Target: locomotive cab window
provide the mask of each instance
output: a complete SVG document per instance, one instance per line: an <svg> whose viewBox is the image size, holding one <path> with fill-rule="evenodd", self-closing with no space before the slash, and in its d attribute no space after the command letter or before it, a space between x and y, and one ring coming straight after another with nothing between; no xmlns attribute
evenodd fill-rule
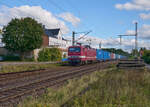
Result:
<svg viewBox="0 0 150 107"><path fill-rule="evenodd" d="M69 52L80 52L81 49L78 47L71 47L73 48L69 48Z"/></svg>

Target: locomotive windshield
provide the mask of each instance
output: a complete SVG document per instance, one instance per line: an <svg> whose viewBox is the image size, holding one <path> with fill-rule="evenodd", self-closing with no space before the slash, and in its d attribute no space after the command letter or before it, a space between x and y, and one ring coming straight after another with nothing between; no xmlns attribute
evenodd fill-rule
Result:
<svg viewBox="0 0 150 107"><path fill-rule="evenodd" d="M69 52L80 52L81 48L80 50L80 47L71 47L73 48L69 48Z"/></svg>

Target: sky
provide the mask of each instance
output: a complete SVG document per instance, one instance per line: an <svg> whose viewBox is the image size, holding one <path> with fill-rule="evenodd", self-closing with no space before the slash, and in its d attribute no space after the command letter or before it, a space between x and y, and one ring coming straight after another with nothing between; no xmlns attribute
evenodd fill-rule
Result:
<svg viewBox="0 0 150 107"><path fill-rule="evenodd" d="M134 37L123 37L122 41L122 46L119 45L119 39L117 35L124 34L134 34L135 25L133 24L138 21L138 47L145 47L150 48L149 42L150 36L150 0L0 0L0 28L7 24L12 18L31 17L35 19L40 23L44 24L48 29L55 28L61 28L61 32L66 39L71 39L72 31L79 32L84 32L92 30L93 31L83 38L80 42L87 44L90 39L92 47L97 47L100 42L102 43L102 47L109 48L111 47L116 48L121 48L130 51L134 46ZM76 39L80 37L84 34L80 34L76 35Z"/></svg>

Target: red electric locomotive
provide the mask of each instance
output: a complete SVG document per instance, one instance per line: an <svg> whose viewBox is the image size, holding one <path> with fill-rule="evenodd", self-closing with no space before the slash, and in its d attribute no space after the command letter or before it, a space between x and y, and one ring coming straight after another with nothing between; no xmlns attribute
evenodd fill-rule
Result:
<svg viewBox="0 0 150 107"><path fill-rule="evenodd" d="M80 64L92 63L92 62L96 61L96 49L94 49L87 45L83 46L81 45L78 45L74 46L70 46L68 49L68 60L71 65Z"/></svg>

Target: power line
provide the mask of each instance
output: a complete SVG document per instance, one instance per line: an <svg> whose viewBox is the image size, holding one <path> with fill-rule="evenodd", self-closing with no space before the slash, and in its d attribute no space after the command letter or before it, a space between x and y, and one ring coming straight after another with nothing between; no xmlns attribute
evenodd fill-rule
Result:
<svg viewBox="0 0 150 107"><path fill-rule="evenodd" d="M64 12L67 10L63 8L58 5L57 4L57 3L52 0L46 0L49 2L54 6L60 10Z"/></svg>
<svg viewBox="0 0 150 107"><path fill-rule="evenodd" d="M68 2L65 3L69 4L72 9L77 12L79 17L81 17L81 14L78 8L72 4L70 0L64 0ZM89 28L85 23L81 22L84 27L86 27L86 29L90 29Z"/></svg>
<svg viewBox="0 0 150 107"><path fill-rule="evenodd" d="M72 46L76 45L75 44L75 42L77 42L85 36L91 32L93 31L83 32L74 32L73 30L72 35ZM77 40L75 40L75 34L81 34L79 33L84 33L84 35Z"/></svg>
<svg viewBox="0 0 150 107"><path fill-rule="evenodd" d="M57 3L52 0L48 0L49 5L51 3L53 3L51 4L60 10L60 11L64 12L68 11L67 10L63 8L58 5L57 4ZM75 9L74 6L69 2L67 2L67 3L72 5L72 9L73 7L75 11L78 11L76 12L80 15L78 16L81 17L81 15L78 9L76 7ZM86 26L85 23L81 22L83 26L87 29L88 29L90 28ZM65 7L65 6L64 5L64 7Z"/></svg>
<svg viewBox="0 0 150 107"><path fill-rule="evenodd" d="M138 36L138 30L137 32L138 27L137 29L138 23L136 21L135 26L135 34L131 35L124 35L126 34L122 35L118 35L120 38L120 47L122 43L121 44L122 40L121 42L122 36L135 36L135 50L138 50L138 40L137 42ZM138 55L137 54L139 53L135 53L136 58Z"/></svg>
<svg viewBox="0 0 150 107"><path fill-rule="evenodd" d="M77 7L72 4L70 0L67 0L68 1L66 3L75 11L78 13L78 16L82 16L80 14L80 12ZM66 1L66 0L63 0L65 1Z"/></svg>

